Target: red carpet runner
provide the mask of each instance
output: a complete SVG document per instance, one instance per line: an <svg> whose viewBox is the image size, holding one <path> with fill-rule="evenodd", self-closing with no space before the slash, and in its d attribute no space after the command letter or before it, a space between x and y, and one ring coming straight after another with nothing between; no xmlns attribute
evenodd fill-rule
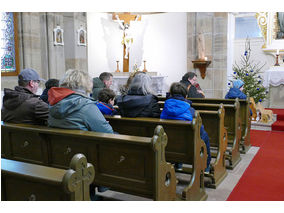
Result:
<svg viewBox="0 0 284 213"><path fill-rule="evenodd" d="M260 149L248 167L228 198L227 201L284 201L284 171L283 167L284 161L284 132L271 131L263 131L251 130L251 141L254 146L260 146Z"/></svg>
<svg viewBox="0 0 284 213"><path fill-rule="evenodd" d="M284 109L269 109L273 111L273 114L277 114L277 121L272 124L272 130L275 131L284 131Z"/></svg>

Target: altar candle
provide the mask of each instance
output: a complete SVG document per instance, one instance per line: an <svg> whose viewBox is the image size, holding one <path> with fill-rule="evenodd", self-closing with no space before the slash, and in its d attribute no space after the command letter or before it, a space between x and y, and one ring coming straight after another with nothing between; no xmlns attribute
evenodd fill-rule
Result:
<svg viewBox="0 0 284 213"><path fill-rule="evenodd" d="M279 55L279 50L278 48L276 54Z"/></svg>

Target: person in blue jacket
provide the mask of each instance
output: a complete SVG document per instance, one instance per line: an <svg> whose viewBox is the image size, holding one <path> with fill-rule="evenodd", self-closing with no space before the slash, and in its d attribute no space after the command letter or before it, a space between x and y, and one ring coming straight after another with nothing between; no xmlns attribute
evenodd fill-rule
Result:
<svg viewBox="0 0 284 213"><path fill-rule="evenodd" d="M114 104L114 100L116 96L116 95L113 90L106 88L105 88L101 90L98 95L98 99L97 106L102 113L102 114L107 115L114 115L118 114L116 110L115 110L113 106Z"/></svg>
<svg viewBox="0 0 284 213"><path fill-rule="evenodd" d="M181 83L175 82L171 85L170 89L170 93L169 93L166 101L165 102L163 110L160 117L162 119L170 119L179 120L192 121L194 117L195 113L195 109L191 107L192 102L190 100L186 99L187 95L187 90L185 86ZM210 169L211 156L210 149L210 144L208 135L204 128L203 124L200 129L200 135L201 139L205 142L207 150L208 155L207 160L207 167L205 170L206 173L209 173ZM181 163L175 163L175 168L179 169L183 168Z"/></svg>
<svg viewBox="0 0 284 213"><path fill-rule="evenodd" d="M241 80L237 80L233 81L233 87L231 87L227 94L226 93L225 99L233 99L237 98L241 99L245 99L248 97L242 92L243 90L244 82Z"/></svg>
<svg viewBox="0 0 284 213"><path fill-rule="evenodd" d="M242 92L244 88L244 82L241 80L236 80L234 81L233 82L233 87L231 87L227 94L226 93L225 99L233 99L237 98L241 99L245 99L248 97ZM252 111L249 107L250 115L252 115Z"/></svg>

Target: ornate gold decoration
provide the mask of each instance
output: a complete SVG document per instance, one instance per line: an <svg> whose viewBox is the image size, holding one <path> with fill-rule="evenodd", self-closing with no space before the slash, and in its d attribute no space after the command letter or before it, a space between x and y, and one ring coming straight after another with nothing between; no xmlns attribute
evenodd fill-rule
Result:
<svg viewBox="0 0 284 213"><path fill-rule="evenodd" d="M261 28L261 32L265 40L266 41L267 41L267 22L268 12L258 12L260 13L256 13L255 17L257 18L257 22L260 28ZM266 42L265 42L263 46L262 47L262 48L266 48Z"/></svg>

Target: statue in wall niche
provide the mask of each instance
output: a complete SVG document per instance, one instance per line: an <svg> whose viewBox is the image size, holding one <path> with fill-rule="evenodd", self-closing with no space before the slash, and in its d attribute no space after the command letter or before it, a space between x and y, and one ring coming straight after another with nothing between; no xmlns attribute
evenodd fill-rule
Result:
<svg viewBox="0 0 284 213"><path fill-rule="evenodd" d="M205 60L205 43L204 36L201 32L200 34L199 32L197 40L198 55L198 59L203 60Z"/></svg>
<svg viewBox="0 0 284 213"><path fill-rule="evenodd" d="M279 33L278 31L277 34L277 39L284 39L284 12L277 12L278 21L280 29Z"/></svg>

